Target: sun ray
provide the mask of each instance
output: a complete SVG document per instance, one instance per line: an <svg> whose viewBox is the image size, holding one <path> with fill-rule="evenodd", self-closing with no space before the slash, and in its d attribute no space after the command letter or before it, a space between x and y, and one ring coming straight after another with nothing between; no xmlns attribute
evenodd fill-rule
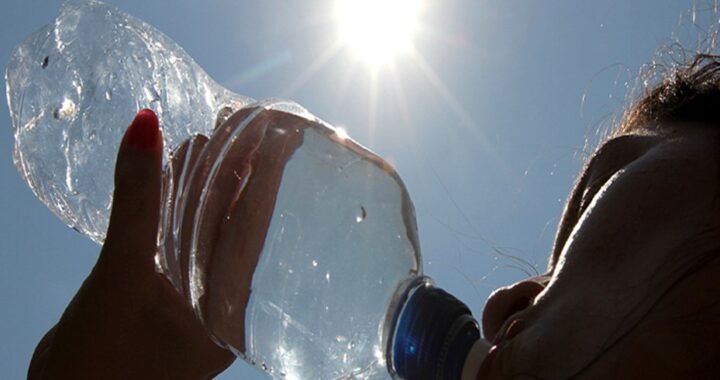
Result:
<svg viewBox="0 0 720 380"><path fill-rule="evenodd" d="M271 72L278 69L292 61L292 54L288 51L283 51L255 65L232 76L225 81L227 87L233 89L241 85L256 81Z"/></svg>
<svg viewBox="0 0 720 380"><path fill-rule="evenodd" d="M416 50L411 51L411 59L418 67L424 76L437 92L457 118L464 130L474 138L484 153L488 154L507 172L507 167L499 158L497 153L477 124L472 117L452 93L430 65Z"/></svg>
<svg viewBox="0 0 720 380"><path fill-rule="evenodd" d="M448 198L465 221L464 226L470 228L470 232L464 232L439 219L439 217L434 217L439 223L466 238L479 239L490 247L494 247L495 243L483 236L480 232L479 228L472 223L469 216L462 210L449 188L445 185L445 181L440 176L434 165L430 159L424 155L422 149L417 152L424 163L423 167L427 168L432 173L435 180L432 184L439 184L441 189L444 191ZM394 65L390 71L390 76L396 95L396 99L399 104L399 108L403 121L408 128L408 133L415 146L419 145L412 128L409 128L412 122L409 110L405 101L405 95L401 83L398 79Z"/></svg>
<svg viewBox="0 0 720 380"><path fill-rule="evenodd" d="M411 141L411 145L417 154L422 155L422 151L419 147L419 142L416 133L416 129L412 128L413 122L406 100L405 92L399 79L396 67L392 65L388 73L395 97L395 103L400 114L403 128L403 137Z"/></svg>
<svg viewBox="0 0 720 380"><path fill-rule="evenodd" d="M343 68L342 73L337 74L334 87L334 102L332 102L331 107L333 108L333 112L337 112L337 107L341 107L343 105L347 90L350 83L352 79L356 76L357 72L357 68L355 64L351 63L348 63L339 67Z"/></svg>
<svg viewBox="0 0 720 380"><path fill-rule="evenodd" d="M308 80L323 68L330 60L336 56L343 46L337 43L330 46L324 51L309 65L307 69L298 76L285 90L281 96L285 98L291 98L294 93L304 86Z"/></svg>
<svg viewBox="0 0 720 380"><path fill-rule="evenodd" d="M479 130L475 122L459 101L458 101L435 71L421 55L414 50L412 53L412 59L417 65L424 76L450 108L461 123L466 129L476 137L483 146L489 145L485 136Z"/></svg>
<svg viewBox="0 0 720 380"><path fill-rule="evenodd" d="M395 66L393 64L390 68L389 75L395 96L395 102L399 105L399 109L404 125L411 134L414 131L410 127L412 122L405 98L405 93L401 83L398 78L398 74Z"/></svg>
<svg viewBox="0 0 720 380"><path fill-rule="evenodd" d="M377 70L372 70L370 73L369 98L368 101L368 120L369 140L370 146L374 145L374 140L376 129L377 95L377 86L378 74Z"/></svg>

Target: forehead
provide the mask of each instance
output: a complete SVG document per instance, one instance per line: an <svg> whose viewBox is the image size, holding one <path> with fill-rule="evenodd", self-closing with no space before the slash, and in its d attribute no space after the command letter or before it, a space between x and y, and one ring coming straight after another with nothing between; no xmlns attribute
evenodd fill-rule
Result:
<svg viewBox="0 0 720 380"><path fill-rule="evenodd" d="M659 121L640 123L621 124L612 132L606 142L614 138L628 135L637 136L648 136L663 137L668 139L686 136L704 135L709 136L717 135L720 131L720 124L698 122L687 120L659 120ZM603 146L600 143L599 147Z"/></svg>
<svg viewBox="0 0 720 380"><path fill-rule="evenodd" d="M602 142L588 160L579 176L589 181L599 176L606 176L608 171L613 172L621 169L629 165L651 151L660 159L666 160L691 159L683 162L707 162L707 168L715 167L714 163L720 161L720 125L702 123L673 121L675 122L660 122L624 129ZM718 174L708 170L708 175Z"/></svg>
<svg viewBox="0 0 720 380"><path fill-rule="evenodd" d="M708 159L716 159L720 141L720 125L687 121L662 121L657 122L626 126L622 126L616 129L607 139L600 143L594 152L587 161L581 175L590 170L595 162L607 160L614 160L623 156L636 156L643 154L653 147L664 144L671 144L679 149L683 147L689 150L695 150L697 154L706 154Z"/></svg>

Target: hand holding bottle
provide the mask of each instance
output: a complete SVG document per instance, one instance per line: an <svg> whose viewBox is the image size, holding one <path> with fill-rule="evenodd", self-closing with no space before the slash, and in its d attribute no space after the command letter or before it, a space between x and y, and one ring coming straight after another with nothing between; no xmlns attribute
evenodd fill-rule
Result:
<svg viewBox="0 0 720 380"><path fill-rule="evenodd" d="M124 136L119 152L115 172L115 192L107 236L96 265L63 314L59 322L50 330L37 347L28 374L29 379L67 378L80 379L196 379L209 378L227 368L236 357L230 352L222 349L213 343L187 303L155 268L156 243L161 185L161 155L163 143L156 116L151 111L142 110Z"/></svg>
<svg viewBox="0 0 720 380"><path fill-rule="evenodd" d="M180 146L171 156L171 163L166 169L166 188L173 190L162 198L172 202L163 210L171 213L173 229L178 232L161 234L165 255L161 255L160 260L178 260L163 266L172 272L168 276L178 279L181 293L188 296L208 329L220 340L220 345L228 345L241 352L245 352L245 309L249 301L252 278L266 239L285 165L302 143L301 130L312 126L312 121L287 113L254 107L240 110L224 119L218 116L217 128L210 138L203 135L197 135ZM233 139L229 137L242 122L249 122ZM199 291L188 289L193 286L202 288L202 294L190 294ZM198 267L189 271L190 260ZM188 281L187 276L199 277ZM233 143L223 150L229 140Z"/></svg>
<svg viewBox="0 0 720 380"><path fill-rule="evenodd" d="M360 377L368 379L415 378L421 373L456 379L480 334L468 308L424 277L413 204L399 175L389 163L291 101L271 100L256 102L220 87L174 42L149 25L99 1L66 0L56 20L32 35L15 49L6 74L8 102L15 129L14 163L33 191L64 222L104 246L100 261L56 328L41 344L32 371L64 355L76 360L110 351L104 358L117 365L139 353L157 369L181 363L178 378L224 368L226 352L216 347L195 351L214 341L276 378L329 379ZM163 123L165 150L155 145L142 153L132 150L129 137L120 145L114 201L112 171L125 122L117 121L141 107L155 108ZM118 369L132 372L142 366L135 361ZM64 353L55 352L60 345L74 348ZM122 260L127 251L135 252L131 261ZM125 178L144 178L141 185Z"/></svg>

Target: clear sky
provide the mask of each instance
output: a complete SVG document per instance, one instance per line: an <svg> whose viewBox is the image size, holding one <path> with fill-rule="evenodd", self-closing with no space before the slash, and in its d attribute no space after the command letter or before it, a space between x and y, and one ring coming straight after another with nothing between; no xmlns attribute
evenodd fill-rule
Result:
<svg viewBox="0 0 720 380"><path fill-rule="evenodd" d="M407 185L417 211L425 272L444 288L466 302L478 316L486 298L493 288L519 280L525 275L516 262L496 252L518 256L542 272L562 207L576 174L600 130L621 110L628 81L632 87L638 68L652 59L657 49L670 41L673 31L687 32L694 3L705 4L710 1L674 0L543 1L425 0L413 41L414 53L407 53L374 70L350 48L338 44L338 27L333 18L333 0L258 1L110 0L114 4L152 24L179 43L218 83L252 98L283 97L293 99L324 120L345 128L351 136L394 164ZM0 105L0 184L0 339L0 379L22 379L37 341L57 319L93 264L100 247L65 226L38 201L18 175L11 160L13 136L5 100ZM6 65L13 47L26 36L54 18L61 0L4 0L0 17L0 62ZM219 378L264 379L260 373L240 361Z"/></svg>

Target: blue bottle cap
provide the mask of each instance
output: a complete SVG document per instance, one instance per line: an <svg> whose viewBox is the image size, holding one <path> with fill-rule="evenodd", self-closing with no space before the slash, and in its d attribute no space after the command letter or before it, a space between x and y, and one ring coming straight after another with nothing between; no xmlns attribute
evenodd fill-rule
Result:
<svg viewBox="0 0 720 380"><path fill-rule="evenodd" d="M400 312L391 344L392 370L401 378L411 380L457 380L461 378L465 360L473 344L481 338L478 324L465 304L450 294L439 288L434 287L429 281L423 281L420 285L409 291L405 305Z"/></svg>

